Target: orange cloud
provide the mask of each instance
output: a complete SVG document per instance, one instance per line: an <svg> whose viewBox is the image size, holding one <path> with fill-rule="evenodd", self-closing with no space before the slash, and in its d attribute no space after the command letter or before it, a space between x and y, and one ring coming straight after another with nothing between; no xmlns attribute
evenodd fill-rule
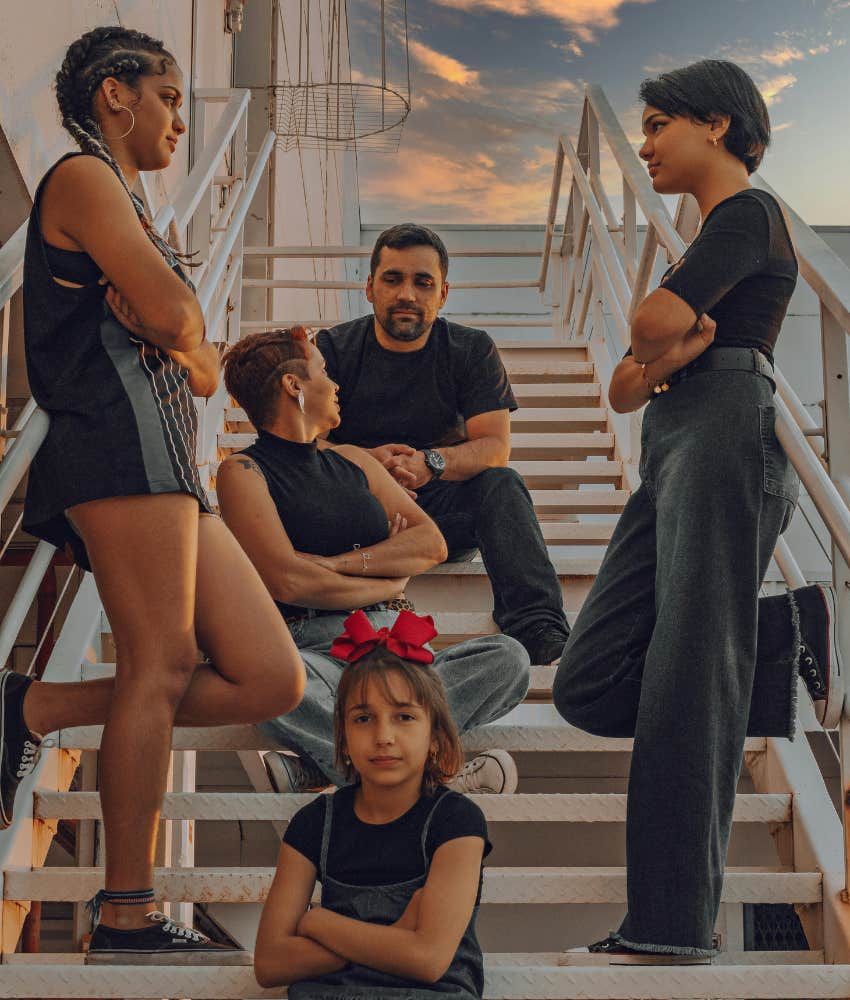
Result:
<svg viewBox="0 0 850 1000"><path fill-rule="evenodd" d="M437 0L441 5L464 10L486 9L519 17L532 16L545 16L553 18L572 28L580 40L586 42L594 42L594 30L614 28L619 22L617 12L626 3L651 3L655 0Z"/></svg>
<svg viewBox="0 0 850 1000"><path fill-rule="evenodd" d="M452 57L439 52L420 42L411 39L409 43L409 49L412 55L427 72L450 83L465 86L479 86L479 72L470 69L458 60Z"/></svg>
<svg viewBox="0 0 850 1000"><path fill-rule="evenodd" d="M361 176L361 200L364 204L364 215L384 219L414 213L435 221L456 221L459 217L465 221L506 223L544 220L551 178L548 174L530 180L518 179L509 181L500 177L494 168L485 162L450 157L442 154L402 148L389 167Z"/></svg>
<svg viewBox="0 0 850 1000"><path fill-rule="evenodd" d="M769 107L780 99L782 92L791 87L797 82L797 78L792 74L786 74L774 77L761 83L760 89L766 103Z"/></svg>

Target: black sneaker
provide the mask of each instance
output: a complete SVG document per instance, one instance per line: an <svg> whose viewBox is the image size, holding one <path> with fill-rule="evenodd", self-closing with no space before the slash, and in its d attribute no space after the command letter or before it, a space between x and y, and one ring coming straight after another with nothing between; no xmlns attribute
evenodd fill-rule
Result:
<svg viewBox="0 0 850 1000"><path fill-rule="evenodd" d="M710 965L713 959L709 956L642 951L625 946L609 935L609 937L585 947L570 949L560 955L558 962L558 966L634 965L657 966Z"/></svg>
<svg viewBox="0 0 850 1000"><path fill-rule="evenodd" d="M3 668L0 672L0 829L7 829L12 823L14 801L20 783L33 769L38 761L42 746L52 746L52 741L42 741L25 726L23 715L23 701L33 678Z"/></svg>
<svg viewBox="0 0 850 1000"><path fill-rule="evenodd" d="M251 953L233 946L216 943L201 933L172 920L160 911L151 911L146 916L151 926L128 930L117 929L98 924L93 933L86 958L86 964L125 965L152 965L181 966L202 965L251 966L254 960Z"/></svg>
<svg viewBox="0 0 850 1000"><path fill-rule="evenodd" d="M523 644L529 655L531 665L557 665L560 659L570 633L552 629L546 629L528 638Z"/></svg>
<svg viewBox="0 0 850 1000"><path fill-rule="evenodd" d="M836 601L834 589L830 586L813 585L793 591L800 615L801 643L799 647L799 672L811 696L816 717L825 728L834 728L839 724L844 700L844 685L836 625Z"/></svg>
<svg viewBox="0 0 850 1000"><path fill-rule="evenodd" d="M318 766L306 757L300 757L280 751L269 751L264 755L263 760L272 786L277 793L295 793L326 788L330 783Z"/></svg>

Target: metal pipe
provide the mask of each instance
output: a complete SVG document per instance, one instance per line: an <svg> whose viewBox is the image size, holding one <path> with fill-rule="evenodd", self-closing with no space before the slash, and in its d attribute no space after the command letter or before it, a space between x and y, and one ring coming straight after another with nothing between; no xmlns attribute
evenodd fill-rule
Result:
<svg viewBox="0 0 850 1000"><path fill-rule="evenodd" d="M273 131L268 131L258 153L244 190L240 196L231 221L228 232L223 241L215 262L210 266L198 291L198 298L205 317L227 263L232 249L240 233L249 208L277 136Z"/></svg>
<svg viewBox="0 0 850 1000"><path fill-rule="evenodd" d="M780 443L797 471L842 556L850 563L850 510L838 489L829 477L808 442L795 422L787 405L780 396L774 396L777 413L776 432Z"/></svg>
<svg viewBox="0 0 850 1000"><path fill-rule="evenodd" d="M50 565L56 550L55 546L42 540L36 548L0 626L0 664L4 664L10 655L42 580Z"/></svg>
<svg viewBox="0 0 850 1000"><path fill-rule="evenodd" d="M589 180L581 167L580 161L571 146L565 146L565 153L570 162L574 178L580 191L590 218L593 235L604 261L606 271L622 313L626 316L630 307L631 291L605 220L593 194Z"/></svg>
<svg viewBox="0 0 850 1000"><path fill-rule="evenodd" d="M789 589L797 589L806 586L808 582L802 572L785 539L781 536L777 541L774 553L774 558L784 578Z"/></svg>
<svg viewBox="0 0 850 1000"><path fill-rule="evenodd" d="M0 512L4 511L47 434L50 419L47 413L36 405L35 401L30 399L15 424L13 430L16 434L13 443L0 464Z"/></svg>
<svg viewBox="0 0 850 1000"><path fill-rule="evenodd" d="M181 186L173 202L162 207L154 219L154 225L161 233L173 218L179 230L183 230L197 207L204 193L213 181L221 158L250 102L250 91L245 90L230 97L218 123L191 171Z"/></svg>
<svg viewBox="0 0 850 1000"><path fill-rule="evenodd" d="M546 221L546 231L542 256L541 270L537 284L541 293L545 291L548 275L548 270L558 202L559 201L566 143L566 139L562 135L558 141L555 165L550 193L549 204Z"/></svg>

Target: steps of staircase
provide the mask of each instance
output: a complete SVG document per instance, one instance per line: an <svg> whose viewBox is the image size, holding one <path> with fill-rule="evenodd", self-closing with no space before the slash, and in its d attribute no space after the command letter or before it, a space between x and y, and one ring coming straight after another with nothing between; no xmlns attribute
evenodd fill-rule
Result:
<svg viewBox="0 0 850 1000"><path fill-rule="evenodd" d="M474 797L489 822L623 823L626 817L626 795L618 793L535 793L504 795L482 794ZM296 811L315 799L315 794L279 794L268 792L194 792L165 794L162 819L194 820L289 821ZM99 792L39 792L35 795L35 814L43 819L101 820ZM791 821L791 796L787 794L739 794L736 799L733 820L739 823L786 823Z"/></svg>
<svg viewBox="0 0 850 1000"><path fill-rule="evenodd" d="M552 406L527 406L515 411L510 418L511 426L518 431L540 433L594 430L603 430L607 428L607 413L602 407L588 407L578 406L564 407L556 404ZM248 416L242 408L229 408L226 413L226 420L234 422L250 423Z"/></svg>
<svg viewBox="0 0 850 1000"><path fill-rule="evenodd" d="M593 490L531 490L531 497L539 519L551 519L570 514L583 514L618 513L622 510L630 495L629 491L612 489L603 491Z"/></svg>
<svg viewBox="0 0 850 1000"><path fill-rule="evenodd" d="M595 377L593 362L555 359L513 359L509 356L503 359L512 384L516 381L542 383L593 382Z"/></svg>
<svg viewBox="0 0 850 1000"><path fill-rule="evenodd" d="M600 383L593 382L553 383L555 384L515 382L512 386L513 393L520 407L529 406L579 407L598 404L601 397Z"/></svg>
<svg viewBox="0 0 850 1000"><path fill-rule="evenodd" d="M524 480L529 489L562 488L581 485L596 485L601 483L619 485L623 474L622 462L603 459L580 461L514 461L509 464Z"/></svg>
<svg viewBox="0 0 850 1000"><path fill-rule="evenodd" d="M626 875L624 867L596 868L493 867L484 869L482 903L494 905L536 904L540 905L589 904L617 904L626 902ZM154 872L154 888L158 899L170 901L225 902L261 902L265 900L275 871L271 867L198 868L157 868ZM818 904L822 898L822 877L820 873L793 872L782 869L741 870L730 868L726 871L722 893L723 902ZM41 900L86 901L103 886L103 868L50 867L31 871L6 871L4 878L4 898L11 900Z"/></svg>
<svg viewBox="0 0 850 1000"><path fill-rule="evenodd" d="M575 432L568 433L531 434L519 432L511 434L511 460L567 460L583 459L592 456L601 456L612 459L615 443L614 435L606 432L584 433ZM228 435L220 435L220 443L224 446L221 439Z"/></svg>
<svg viewBox="0 0 850 1000"><path fill-rule="evenodd" d="M562 724L529 726L493 724L476 728L462 735L462 742L467 753L498 748L520 752L631 752L633 740L593 736L562 722ZM176 727L173 734L172 747L177 750L206 750L215 751L280 749L279 744L251 724L205 728L201 727ZM97 750L100 746L102 726L66 728L59 732L59 747L66 749ZM748 738L744 746L747 752L765 751L766 741L763 737Z"/></svg>
<svg viewBox="0 0 850 1000"><path fill-rule="evenodd" d="M727 965L722 956L713 966L644 968L560 968L554 965L486 963L484 1000L655 1000L659 998L732 1000L744 996L752 1000L844 998L850 995L850 966L801 964ZM283 996L281 988L264 989L257 984L252 969L210 966L190 967L84 967L78 955L60 955L54 963L48 955L14 956L0 977L0 997L4 1000L85 1000L93 997L121 1000L128 997L155 1000L164 996L191 997L195 1000L269 1000ZM785 953L731 953L735 956L778 956Z"/></svg>

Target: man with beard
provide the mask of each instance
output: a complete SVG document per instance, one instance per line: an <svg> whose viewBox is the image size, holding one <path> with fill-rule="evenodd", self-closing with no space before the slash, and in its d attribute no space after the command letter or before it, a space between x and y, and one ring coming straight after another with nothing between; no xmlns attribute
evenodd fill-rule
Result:
<svg viewBox="0 0 850 1000"><path fill-rule="evenodd" d="M479 548L494 591L494 619L502 631L522 642L534 664L557 662L569 633L558 579L550 561L529 493L519 475L507 467L510 451L509 413L518 408L498 352L488 333L446 321L438 315L447 298L448 253L439 235L424 227L402 223L383 232L375 243L365 293L375 313L318 333L317 344L326 361L328 374L338 384L342 424L328 435L331 443L351 443L368 449L416 499L439 526L447 542L450 561L470 559Z"/></svg>

